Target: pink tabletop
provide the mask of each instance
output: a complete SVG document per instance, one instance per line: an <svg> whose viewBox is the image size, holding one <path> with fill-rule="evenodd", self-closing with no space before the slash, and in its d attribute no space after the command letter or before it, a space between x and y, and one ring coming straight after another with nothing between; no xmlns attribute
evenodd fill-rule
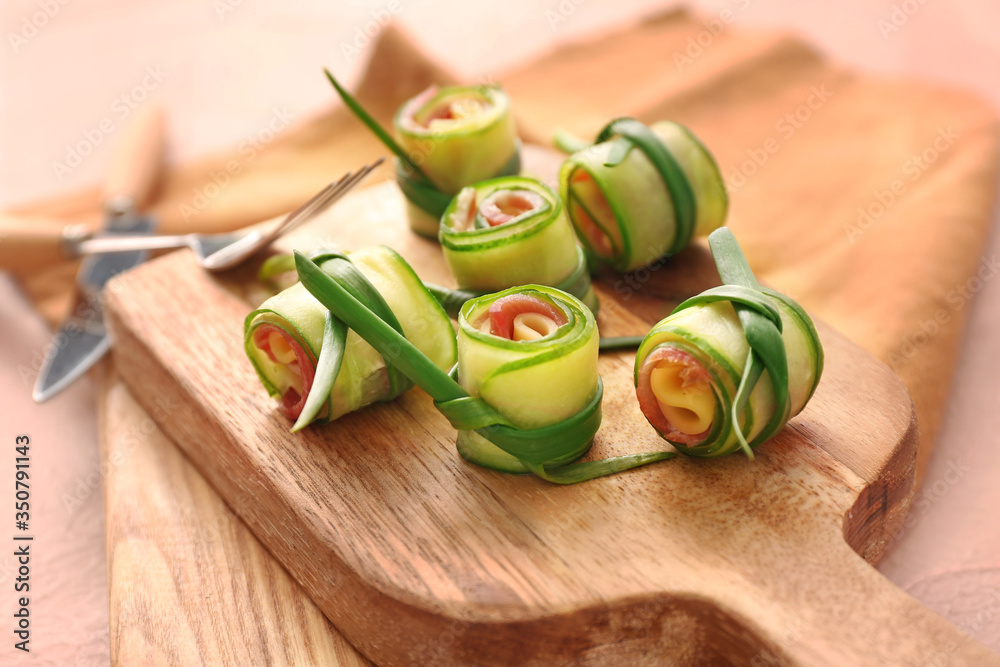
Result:
<svg viewBox="0 0 1000 667"><path fill-rule="evenodd" d="M7 0L0 10L3 55L0 70L0 208L101 181L115 132L130 108L158 98L169 111L172 159L185 160L244 139L277 113L303 118L332 101L320 68L326 65L350 79L358 74L373 35L386 20L403 23L432 55L465 78L482 79L535 55L557 43L620 26L665 6L656 0L564 1L509 0L489 5L456 1L363 0L337 4L312 0L271 4L226 0L95 0L87 3L62 0ZM31 654L18 652L8 630L0 650L0 664L107 664L109 653L102 494L92 386L85 380L42 407L30 402L32 371L50 335L11 282L0 275L0 433L7 448L0 498L13 497L14 436L30 434L32 482ZM983 643L1000 652L1000 530L995 509L1000 503L1000 362L996 338L1000 327L1000 281L990 280L999 270L1000 234L995 233L985 253L989 273L977 287L966 336L939 441L910 515L880 569L892 580ZM772 27L796 31L839 60L854 67L895 76L919 76L973 90L1000 106L1000 43L993 37L1000 22L1000 6L994 0L798 3L788 0L702 0L692 3L710 21L726 18L727 25ZM16 565L11 549L3 548L0 565L0 615L9 620L14 612ZM69 155L81 141L92 144L76 159Z"/></svg>

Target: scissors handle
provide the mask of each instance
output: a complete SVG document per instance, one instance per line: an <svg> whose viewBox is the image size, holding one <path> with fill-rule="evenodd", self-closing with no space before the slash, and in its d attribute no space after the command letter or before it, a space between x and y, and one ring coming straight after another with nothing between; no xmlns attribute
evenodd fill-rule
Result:
<svg viewBox="0 0 1000 667"><path fill-rule="evenodd" d="M23 274L39 270L72 257L71 248L87 233L81 226L73 225L67 226L59 221L40 218L18 217L7 215L0 215L0 271L8 271L19 274Z"/></svg>

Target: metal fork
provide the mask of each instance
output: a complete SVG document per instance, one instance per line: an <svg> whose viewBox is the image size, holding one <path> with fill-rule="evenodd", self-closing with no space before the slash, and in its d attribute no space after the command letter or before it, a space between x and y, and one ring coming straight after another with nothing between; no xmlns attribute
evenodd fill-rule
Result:
<svg viewBox="0 0 1000 667"><path fill-rule="evenodd" d="M382 164L384 157L358 170L346 173L339 179L332 182L297 209L291 213L269 231L264 232L258 229L247 232L220 234L197 234L153 236L123 236L69 239L67 251L72 257L96 253L120 252L188 247L194 252L200 266L210 272L220 272L233 268L251 257L282 235L289 232L325 210L359 183L372 171Z"/></svg>

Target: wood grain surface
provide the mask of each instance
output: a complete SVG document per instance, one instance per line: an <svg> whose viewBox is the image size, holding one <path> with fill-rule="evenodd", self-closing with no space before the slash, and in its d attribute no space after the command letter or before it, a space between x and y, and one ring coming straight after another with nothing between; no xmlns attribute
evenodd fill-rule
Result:
<svg viewBox="0 0 1000 667"><path fill-rule="evenodd" d="M106 478L107 529L111 664L118 665L326 665L348 667L371 665L342 637L296 583L157 427L181 407L161 397L147 411L140 407L112 371L104 389L103 459Z"/></svg>
<svg viewBox="0 0 1000 667"><path fill-rule="evenodd" d="M140 405L151 411L162 401L179 406L161 426L351 643L378 664L697 664L717 660L750 664L910 664L945 660L957 664L998 664L996 657L894 587L870 567L901 520L911 492L918 435L911 403L903 384L888 368L827 327L821 326L828 367L811 404L750 462L740 457L703 461L684 458L573 487L556 487L530 477L509 476L468 465L454 452L454 432L420 390L293 436L260 386L242 352L242 319L250 307L239 287L204 275L187 252L161 258L117 280L108 290L108 309L120 372ZM387 241L409 260L426 281L449 281L437 246L407 233L399 193L389 184L353 194L295 243L298 248L334 242L350 247ZM658 271L633 291L600 286L602 334L644 333L671 305L647 294L677 279L699 290L691 276L707 276L707 253L700 245ZM638 411L631 383L631 354L602 357L606 414L592 457L663 447Z"/></svg>

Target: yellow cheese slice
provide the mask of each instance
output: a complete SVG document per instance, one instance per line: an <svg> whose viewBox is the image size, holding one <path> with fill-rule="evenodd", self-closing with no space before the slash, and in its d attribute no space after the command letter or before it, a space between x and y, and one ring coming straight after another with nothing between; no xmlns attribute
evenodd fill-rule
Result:
<svg viewBox="0 0 1000 667"><path fill-rule="evenodd" d="M690 382L681 372L687 367L682 364L661 360L650 373L650 386L663 414L675 429L683 433L693 435L702 433L710 427L714 419L715 407L715 400L709 383L702 381Z"/></svg>
<svg viewBox="0 0 1000 667"><path fill-rule="evenodd" d="M513 323L513 341L525 341L536 340L554 333L558 329L558 325L552 318L540 313L523 313L516 316Z"/></svg>

